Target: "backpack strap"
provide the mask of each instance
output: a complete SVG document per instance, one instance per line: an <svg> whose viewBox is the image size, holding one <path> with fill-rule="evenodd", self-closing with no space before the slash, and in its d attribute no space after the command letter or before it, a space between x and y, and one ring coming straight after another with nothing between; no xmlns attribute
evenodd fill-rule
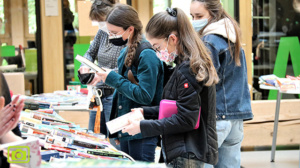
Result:
<svg viewBox="0 0 300 168"><path fill-rule="evenodd" d="M133 65L137 68L139 64L139 57L142 51L146 49L150 49L155 50L151 47L153 46L148 42L143 42L139 44L136 50L135 56L133 60L133 64L131 65Z"/></svg>
<svg viewBox="0 0 300 168"><path fill-rule="evenodd" d="M139 57L142 51L146 49L150 49L155 50L151 47L153 46L148 42L141 42L143 43L139 43L137 48L136 51L135 55L133 59L133 63L132 64L130 68L129 66L130 70L132 66L135 66L137 68L139 64ZM122 74L123 76L126 70L125 64L122 69Z"/></svg>

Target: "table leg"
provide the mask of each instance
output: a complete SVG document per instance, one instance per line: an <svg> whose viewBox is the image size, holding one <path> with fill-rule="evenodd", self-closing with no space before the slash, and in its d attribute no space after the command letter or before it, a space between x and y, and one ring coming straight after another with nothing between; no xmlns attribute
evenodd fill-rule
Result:
<svg viewBox="0 0 300 168"><path fill-rule="evenodd" d="M271 162L274 162L275 156L276 145L277 135L278 126L279 116L280 107L281 95L280 91L278 91L277 94L276 106L275 117L274 123L273 136L272 148L271 155Z"/></svg>

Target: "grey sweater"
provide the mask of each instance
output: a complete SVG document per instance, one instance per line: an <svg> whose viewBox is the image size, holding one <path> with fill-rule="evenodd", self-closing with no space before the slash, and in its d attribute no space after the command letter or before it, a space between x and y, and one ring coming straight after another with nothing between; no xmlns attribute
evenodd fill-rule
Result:
<svg viewBox="0 0 300 168"><path fill-rule="evenodd" d="M106 68L112 69L117 72L117 60L120 54L120 51L127 45L121 46L114 46L113 44L109 43L109 35L104 31L100 29L99 30L96 35L87 52L85 53L84 57L93 62L97 59L98 62L98 66ZM97 85L98 88L111 88L102 82L99 82Z"/></svg>

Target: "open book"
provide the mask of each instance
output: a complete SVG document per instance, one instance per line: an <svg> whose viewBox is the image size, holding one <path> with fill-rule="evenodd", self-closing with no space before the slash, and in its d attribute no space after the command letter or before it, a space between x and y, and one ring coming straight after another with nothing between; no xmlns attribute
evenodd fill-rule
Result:
<svg viewBox="0 0 300 168"><path fill-rule="evenodd" d="M143 114L137 111L135 112L130 112L126 114L112 120L106 123L107 127L111 134L113 134L119 131L120 131L127 126L130 125L129 119L136 120L136 121L140 121L144 119Z"/></svg>
<svg viewBox="0 0 300 168"><path fill-rule="evenodd" d="M97 72L105 72L105 69L102 68L98 66L89 60L82 56L78 55L75 57L75 59L84 64L93 70Z"/></svg>

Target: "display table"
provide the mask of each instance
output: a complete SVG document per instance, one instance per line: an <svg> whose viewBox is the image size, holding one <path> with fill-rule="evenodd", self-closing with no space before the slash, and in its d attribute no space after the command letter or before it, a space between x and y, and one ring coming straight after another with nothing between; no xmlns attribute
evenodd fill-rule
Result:
<svg viewBox="0 0 300 168"><path fill-rule="evenodd" d="M276 103L275 116L274 123L273 134L273 138L271 152L271 162L274 162L275 160L276 143L277 137L278 126L279 118L280 105L281 99L282 94L300 94L300 91L298 90L281 91L278 87L262 85L260 85L260 89L269 90L277 90L277 96Z"/></svg>
<svg viewBox="0 0 300 168"><path fill-rule="evenodd" d="M31 102L30 101L43 104L43 106L47 106L47 105L57 113L67 120L75 123L80 125L81 127L86 128L88 127L89 117L89 111L88 107L90 102L88 96L84 94L78 93L75 92L77 91L56 91L53 93L49 93L39 94L31 96L25 96L21 98L23 98L27 101Z"/></svg>

